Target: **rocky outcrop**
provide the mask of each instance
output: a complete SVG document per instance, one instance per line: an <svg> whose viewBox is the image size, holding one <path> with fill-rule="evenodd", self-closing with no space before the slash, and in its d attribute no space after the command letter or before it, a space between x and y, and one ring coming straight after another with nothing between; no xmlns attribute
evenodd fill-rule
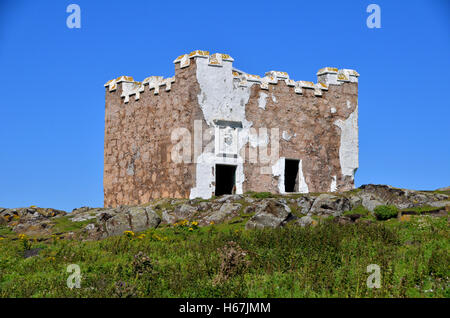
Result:
<svg viewBox="0 0 450 318"><path fill-rule="evenodd" d="M370 223L362 214L349 212L362 206L372 212L377 205L395 205L409 214L414 213L414 208L424 206L436 207L428 215L437 216L446 216L450 210L450 191L417 191L395 188L383 185L365 185L357 189L343 193L301 194L267 197L262 198L252 194L223 196L212 200L162 199L153 201L143 206L122 206L115 208L96 208L84 207L76 209L69 213L59 210L34 207L11 209L0 208L0 226L6 226L16 233L21 233L38 238L49 237L54 234L62 235L67 238L98 239L121 234L125 231L137 232L163 225L168 226L182 220L195 221L201 226L224 223L245 223L245 229L277 228L289 225L306 227L318 224L323 220L331 218L340 224L360 222Z"/></svg>
<svg viewBox="0 0 450 318"><path fill-rule="evenodd" d="M360 187L357 196L362 199L362 204L372 212L375 206L385 204L397 206L400 209L410 208L415 206L430 205L434 202L448 199L450 195L426 191L418 191L395 188L387 185L378 185L368 184Z"/></svg>
<svg viewBox="0 0 450 318"><path fill-rule="evenodd" d="M254 216L248 221L246 225L246 229L265 228L276 228L281 226L291 218L292 218L291 210L285 203L280 200L266 199L254 205Z"/></svg>
<svg viewBox="0 0 450 318"><path fill-rule="evenodd" d="M213 223L223 223L223 222L232 218L238 215L238 211L241 209L242 205L238 203L224 203L219 209L212 212L212 214L204 216L199 224L205 225Z"/></svg>
<svg viewBox="0 0 450 318"><path fill-rule="evenodd" d="M347 197L328 194L321 194L316 198L309 211L308 214L323 216L328 216L330 215L335 216L339 216L343 214L343 212L351 210L352 206L349 199Z"/></svg>
<svg viewBox="0 0 450 318"><path fill-rule="evenodd" d="M156 228L161 223L161 219L155 211L150 207L122 207L114 209L110 209L102 212L97 218L98 227L103 230L101 236L105 237L110 236L120 235L127 231L139 232L151 228ZM98 228L94 228L94 232L98 232Z"/></svg>

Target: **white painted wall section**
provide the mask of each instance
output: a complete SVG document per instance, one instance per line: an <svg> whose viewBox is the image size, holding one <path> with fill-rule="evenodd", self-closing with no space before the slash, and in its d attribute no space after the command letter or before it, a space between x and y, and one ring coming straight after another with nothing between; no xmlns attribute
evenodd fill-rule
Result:
<svg viewBox="0 0 450 318"><path fill-rule="evenodd" d="M309 193L309 189L304 176L303 171L302 164L302 160L300 160L299 163L298 174L299 172L299 192L302 193Z"/></svg>
<svg viewBox="0 0 450 318"><path fill-rule="evenodd" d="M358 155L359 151L358 140L358 107L356 107L354 112L345 120L336 120L334 124L341 129L340 146L339 152L341 169L344 176L351 176L354 180L355 173L359 166L359 159Z"/></svg>
<svg viewBox="0 0 450 318"><path fill-rule="evenodd" d="M330 192L336 192L337 188L337 176L333 176L332 179L332 180L330 188Z"/></svg>

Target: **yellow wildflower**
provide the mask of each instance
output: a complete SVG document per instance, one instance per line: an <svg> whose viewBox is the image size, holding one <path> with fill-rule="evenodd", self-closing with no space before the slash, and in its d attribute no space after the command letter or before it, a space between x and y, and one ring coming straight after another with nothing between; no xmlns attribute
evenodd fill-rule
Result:
<svg viewBox="0 0 450 318"><path fill-rule="evenodd" d="M193 231L193 228L191 227L190 226L189 231Z"/></svg>

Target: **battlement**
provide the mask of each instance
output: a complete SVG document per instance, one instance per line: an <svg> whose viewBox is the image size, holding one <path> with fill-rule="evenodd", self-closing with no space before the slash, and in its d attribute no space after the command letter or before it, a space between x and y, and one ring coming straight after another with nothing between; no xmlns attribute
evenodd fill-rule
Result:
<svg viewBox="0 0 450 318"><path fill-rule="evenodd" d="M146 203L152 198L209 198L213 195L240 193L249 191L277 193L343 191L353 188L355 173L358 167L358 74L355 70L326 67L317 71L317 82L292 79L286 71L271 70L260 75L248 73L233 67L234 59L227 54L198 50L179 56L173 61L175 72L173 77L150 76L138 82L130 76L121 76L105 83L105 157L104 174L105 206Z"/></svg>
<svg viewBox="0 0 450 318"><path fill-rule="evenodd" d="M233 78L238 84L239 87L248 87L257 84L264 90L269 90L269 85L277 85L279 81L284 81L286 85L293 88L295 93L302 95L305 89L310 89L314 90L314 95L319 97L323 95L323 91L327 91L330 85L340 85L347 82L354 83L358 82L359 73L351 69L340 69L332 67L324 67L317 72L317 83L306 81L296 81L290 78L287 72L279 71L272 71L266 72L264 77L257 75L245 73L232 68L232 63L234 60L230 55L221 53L210 54L209 51L197 50L190 53L178 56L172 63L179 64L180 69L191 66L191 59L208 59L208 66L213 67L223 67L227 62L233 71L231 71ZM124 98L124 102L128 104L130 96L135 96L135 100L139 100L140 93L144 92L147 85L149 90L153 90L154 95L159 95L160 87L165 86L165 91L171 91L171 84L175 82L175 76L167 78L160 76L152 76L148 77L141 82L136 81L130 76L121 76L117 78L109 81L103 86L108 87L109 91L115 91L117 88L117 84L122 83L122 92L121 97Z"/></svg>

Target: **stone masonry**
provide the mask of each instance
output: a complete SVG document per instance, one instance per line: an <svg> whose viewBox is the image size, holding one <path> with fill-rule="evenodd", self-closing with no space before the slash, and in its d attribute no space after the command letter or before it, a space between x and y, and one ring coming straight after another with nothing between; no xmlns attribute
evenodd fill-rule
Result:
<svg viewBox="0 0 450 318"><path fill-rule="evenodd" d="M318 83L291 80L286 72L271 71L260 77L233 68L233 59L228 55L198 50L175 58L175 75L170 78L152 76L139 83L130 76L122 76L105 83L104 204L110 206L143 204L154 198L209 198L223 188L232 193L240 194L249 191L280 193L293 192L329 192L344 191L354 188L354 176L358 166L358 74L355 70L326 67L317 72Z"/></svg>

